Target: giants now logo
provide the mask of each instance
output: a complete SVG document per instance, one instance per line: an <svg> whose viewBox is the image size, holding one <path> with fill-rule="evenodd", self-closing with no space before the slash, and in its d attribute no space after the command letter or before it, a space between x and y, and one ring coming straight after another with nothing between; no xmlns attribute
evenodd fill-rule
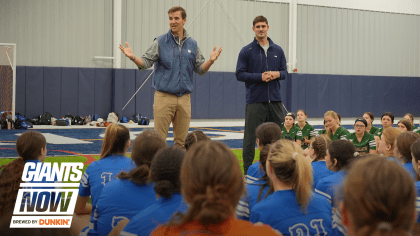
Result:
<svg viewBox="0 0 420 236"><path fill-rule="evenodd" d="M25 164L22 176L23 183L20 184L21 189L19 189L11 223L10 228L70 228L72 216L74 212L76 201L78 194L78 188L82 177L83 163L61 163L61 169L56 162L51 167L51 163L45 163L39 162L37 163L29 162ZM71 181L77 183L62 183L62 181L66 182Z"/></svg>

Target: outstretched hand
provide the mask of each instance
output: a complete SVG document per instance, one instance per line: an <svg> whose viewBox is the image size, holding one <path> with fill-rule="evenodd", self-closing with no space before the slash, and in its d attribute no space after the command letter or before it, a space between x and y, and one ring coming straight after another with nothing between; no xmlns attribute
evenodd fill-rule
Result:
<svg viewBox="0 0 420 236"><path fill-rule="evenodd" d="M216 45L213 49L213 51L212 51L210 56L210 60L213 62L218 59L219 56L222 51L222 47L218 48L220 49L216 51L217 47Z"/></svg>
<svg viewBox="0 0 420 236"><path fill-rule="evenodd" d="M122 52L130 59L132 60L134 57L134 55L131 48L128 43L129 42L125 42L126 47L122 46L124 45L119 44L119 47Z"/></svg>

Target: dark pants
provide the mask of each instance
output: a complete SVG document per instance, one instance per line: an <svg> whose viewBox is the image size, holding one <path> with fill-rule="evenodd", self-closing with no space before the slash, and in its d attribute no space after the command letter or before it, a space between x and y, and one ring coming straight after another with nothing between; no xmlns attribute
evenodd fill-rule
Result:
<svg viewBox="0 0 420 236"><path fill-rule="evenodd" d="M285 118L282 108L282 102L272 102L270 103L266 102L263 103L255 103L246 105L246 110L245 127L243 143L243 153L244 173L246 174L249 167L253 163L255 152L256 137L255 132L256 128L261 124L267 122L273 122L277 124L282 128Z"/></svg>

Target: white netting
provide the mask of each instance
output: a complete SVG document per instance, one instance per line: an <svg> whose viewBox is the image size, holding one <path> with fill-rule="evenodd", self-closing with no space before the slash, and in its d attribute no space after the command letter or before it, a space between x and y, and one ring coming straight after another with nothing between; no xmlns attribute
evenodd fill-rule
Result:
<svg viewBox="0 0 420 236"><path fill-rule="evenodd" d="M13 64L14 60L14 49L15 45L10 45L0 44L0 112L5 112L3 111L14 113L14 82Z"/></svg>

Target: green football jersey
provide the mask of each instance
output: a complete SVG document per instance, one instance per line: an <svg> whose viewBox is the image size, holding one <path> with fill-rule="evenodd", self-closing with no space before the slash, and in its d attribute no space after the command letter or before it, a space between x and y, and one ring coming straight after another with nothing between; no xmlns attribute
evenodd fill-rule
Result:
<svg viewBox="0 0 420 236"><path fill-rule="evenodd" d="M418 131L416 130L419 128L413 125L412 130L414 132Z"/></svg>
<svg viewBox="0 0 420 236"><path fill-rule="evenodd" d="M346 140L346 136L349 134L350 134L347 129L341 126L339 126L334 134L332 132L331 135L331 139L332 141L337 140Z"/></svg>
<svg viewBox="0 0 420 236"><path fill-rule="evenodd" d="M314 127L312 126L308 123L306 123L302 130L301 128L303 139L303 140L307 139L309 140L313 137L317 135L318 134L314 131ZM308 146L308 144L303 144L302 142L302 149L306 149ZM300 128L297 124L296 126L298 126Z"/></svg>
<svg viewBox="0 0 420 236"><path fill-rule="evenodd" d="M297 139L302 140L303 140L302 132L300 128L296 125L294 125L289 131L288 133L285 127L286 126L283 126L282 131L282 139L285 139L285 135L287 134L289 136L294 140L296 141Z"/></svg>
<svg viewBox="0 0 420 236"><path fill-rule="evenodd" d="M379 136L380 139L383 131L383 128L381 128L373 135L375 136Z"/></svg>
<svg viewBox="0 0 420 236"><path fill-rule="evenodd" d="M325 130L319 130L318 133L318 135L327 134L327 131Z"/></svg>
<svg viewBox="0 0 420 236"><path fill-rule="evenodd" d="M374 137L375 136L369 133L365 133L365 134L362 139L361 142L359 142L355 133L352 133L348 135L347 134L346 139L350 141L355 145L356 149L357 152L362 153L369 153L369 150L376 150L376 142Z"/></svg>
<svg viewBox="0 0 420 236"><path fill-rule="evenodd" d="M375 135L375 133L380 129L378 127L372 126L371 130L369 132L370 134Z"/></svg>

